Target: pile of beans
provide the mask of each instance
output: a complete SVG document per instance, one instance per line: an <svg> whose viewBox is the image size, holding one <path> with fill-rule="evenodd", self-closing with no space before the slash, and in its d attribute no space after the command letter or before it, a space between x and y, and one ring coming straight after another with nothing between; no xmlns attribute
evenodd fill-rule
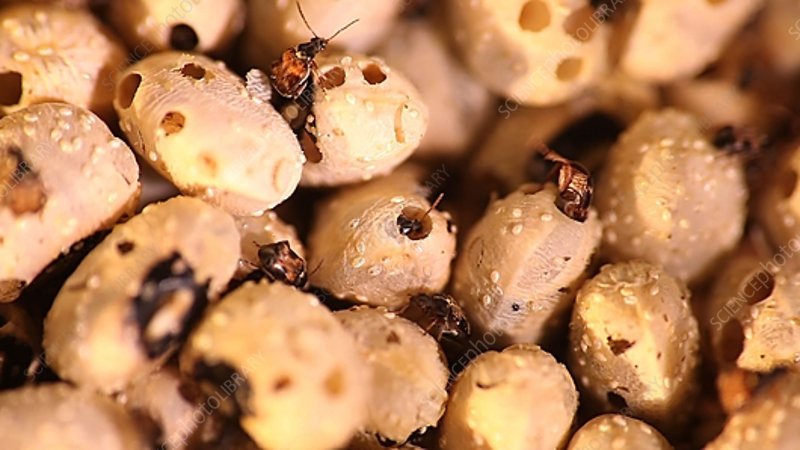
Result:
<svg viewBox="0 0 800 450"><path fill-rule="evenodd" d="M0 0L0 449L309 450L343 449L532 450L799 449L800 437L800 3L789 0Z"/></svg>

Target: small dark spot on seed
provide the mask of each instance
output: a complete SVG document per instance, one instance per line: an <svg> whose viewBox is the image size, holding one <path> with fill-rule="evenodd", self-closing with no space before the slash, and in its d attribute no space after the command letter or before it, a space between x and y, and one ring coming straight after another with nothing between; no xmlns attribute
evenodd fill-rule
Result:
<svg viewBox="0 0 800 450"><path fill-rule="evenodd" d="M292 382L289 376L283 376L278 379L277 379L273 385L273 390L277 392L283 391L291 386Z"/></svg>
<svg viewBox="0 0 800 450"><path fill-rule="evenodd" d="M345 381L343 373L340 368L336 368L327 376L324 382L325 389L328 394L334 397L341 395L345 389Z"/></svg>
<svg viewBox="0 0 800 450"><path fill-rule="evenodd" d="M511 307L514 312L516 312L520 311L521 307L518 303L512 303Z"/></svg>
<svg viewBox="0 0 800 450"><path fill-rule="evenodd" d="M394 331L390 331L386 339L387 344L388 343L395 344L400 344L401 341L399 335Z"/></svg>
<svg viewBox="0 0 800 450"><path fill-rule="evenodd" d="M117 248L120 254L124 255L130 252L134 249L135 246L133 242L127 241L122 241L117 244Z"/></svg>
<svg viewBox="0 0 800 450"><path fill-rule="evenodd" d="M211 154L205 153L200 155L200 161L205 168L206 168L208 173L213 177L218 173L218 166L217 161Z"/></svg>

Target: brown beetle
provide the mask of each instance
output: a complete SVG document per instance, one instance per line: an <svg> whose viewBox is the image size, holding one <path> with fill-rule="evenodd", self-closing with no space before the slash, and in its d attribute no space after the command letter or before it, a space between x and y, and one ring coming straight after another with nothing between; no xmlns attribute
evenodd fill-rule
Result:
<svg viewBox="0 0 800 450"><path fill-rule="evenodd" d="M460 307L451 296L444 294L418 294L411 297L409 304L403 309L400 315L409 320L416 323L438 341L444 337L457 338L466 338L470 332L470 325L465 315Z"/></svg>
<svg viewBox="0 0 800 450"><path fill-rule="evenodd" d="M553 172L558 171L558 178L557 183L559 191L559 196L556 202L556 206L569 217L579 222L583 222L587 219L593 193L593 185L590 172L580 163L566 159L548 147L543 145L537 148L545 160L555 163L555 167L548 178L552 176Z"/></svg>
<svg viewBox="0 0 800 450"><path fill-rule="evenodd" d="M275 243L263 245L254 242L258 247L258 252L259 262L258 269L262 270L271 282L279 281L299 288L303 288L307 285L308 279L305 262L298 254L293 251L287 241L283 240Z"/></svg>
<svg viewBox="0 0 800 450"><path fill-rule="evenodd" d="M271 65L270 79L276 92L285 98L296 99L303 93L308 85L312 72L317 73L317 68L314 59L318 53L324 51L330 41L343 31L356 23L358 19L352 21L328 38L322 38L317 35L308 22L303 12L299 2L296 2L297 8L306 26L315 36L309 41L285 50L277 60Z"/></svg>

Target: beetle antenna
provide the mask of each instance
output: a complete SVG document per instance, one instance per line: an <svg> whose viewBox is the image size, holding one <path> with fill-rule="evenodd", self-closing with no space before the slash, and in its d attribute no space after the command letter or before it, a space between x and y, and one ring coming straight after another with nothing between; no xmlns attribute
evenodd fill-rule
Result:
<svg viewBox="0 0 800 450"><path fill-rule="evenodd" d="M299 13L307 28L311 31L314 36L318 38L319 37L310 25L304 13L300 4L300 0L296 1L296 6Z"/></svg>
<svg viewBox="0 0 800 450"><path fill-rule="evenodd" d="M542 156L545 160L556 163L564 165L568 164L570 161L562 156L545 144L540 143L536 146L537 150Z"/></svg>
<svg viewBox="0 0 800 450"><path fill-rule="evenodd" d="M324 262L324 257L312 271L308 273L308 277L309 277L315 274L321 267Z"/></svg>
<svg viewBox="0 0 800 450"><path fill-rule="evenodd" d="M422 217L426 217L436 208L443 198L444 194L445 193L440 193L436 200L431 205Z"/></svg>
<svg viewBox="0 0 800 450"><path fill-rule="evenodd" d="M359 19L355 19L334 33L334 34L325 40L329 41L333 39L342 32L356 23L359 22Z"/></svg>

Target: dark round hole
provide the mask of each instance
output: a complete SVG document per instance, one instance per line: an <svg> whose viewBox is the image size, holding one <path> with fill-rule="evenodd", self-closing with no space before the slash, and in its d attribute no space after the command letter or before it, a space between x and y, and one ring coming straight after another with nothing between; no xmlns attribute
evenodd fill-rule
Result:
<svg viewBox="0 0 800 450"><path fill-rule="evenodd" d="M751 277L748 282L754 292L746 299L748 304L752 306L768 298L772 293L775 287L775 283L774 276L770 273L766 271L760 271Z"/></svg>
<svg viewBox="0 0 800 450"><path fill-rule="evenodd" d="M142 76L137 73L131 73L124 78L119 84L117 90L117 101L120 107L126 109L130 107L133 101L142 81Z"/></svg>
<svg viewBox="0 0 800 450"><path fill-rule="evenodd" d="M720 341L722 362L729 363L734 363L739 357L743 350L744 342L744 333L741 325L736 319L730 319L723 327Z"/></svg>
<svg viewBox="0 0 800 450"><path fill-rule="evenodd" d="M185 116L178 112L171 111L166 114L165 115L160 123L160 128L164 130L167 137L168 136L180 132L185 126L186 121Z"/></svg>
<svg viewBox="0 0 800 450"><path fill-rule="evenodd" d="M611 407L617 410L622 410L627 408L627 403L625 399L620 395L611 391L607 391L607 400Z"/></svg>
<svg viewBox="0 0 800 450"><path fill-rule="evenodd" d="M379 84L383 82L387 79L386 75L378 65L374 64L370 64L361 70L365 80L371 85Z"/></svg>
<svg viewBox="0 0 800 450"><path fill-rule="evenodd" d="M11 71L12 72L0 72L0 105L5 106L12 106L18 104L22 98L23 78L20 73Z"/></svg>
<svg viewBox="0 0 800 450"><path fill-rule="evenodd" d="M206 70L201 66L196 64L190 63L183 66L180 71L183 76L195 79L196 80L200 80L204 78L206 74Z"/></svg>
<svg viewBox="0 0 800 450"><path fill-rule="evenodd" d="M316 164L321 162L323 158L323 155L312 137L307 131L302 131L300 138L300 142L302 150L308 162Z"/></svg>
<svg viewBox="0 0 800 450"><path fill-rule="evenodd" d="M193 28L185 24L180 24L173 26L170 35L170 46L176 50L189 51L193 50L199 45L199 38Z"/></svg>
<svg viewBox="0 0 800 450"><path fill-rule="evenodd" d="M429 236L433 228L433 224L428 211L415 207L410 206L403 209L397 220L397 225L400 233L412 240L420 240Z"/></svg>
<svg viewBox="0 0 800 450"><path fill-rule="evenodd" d="M541 0L533 0L525 3L521 11L518 19L520 27L524 30L534 32L538 32L543 30L549 26L551 21L551 15L548 4Z"/></svg>

